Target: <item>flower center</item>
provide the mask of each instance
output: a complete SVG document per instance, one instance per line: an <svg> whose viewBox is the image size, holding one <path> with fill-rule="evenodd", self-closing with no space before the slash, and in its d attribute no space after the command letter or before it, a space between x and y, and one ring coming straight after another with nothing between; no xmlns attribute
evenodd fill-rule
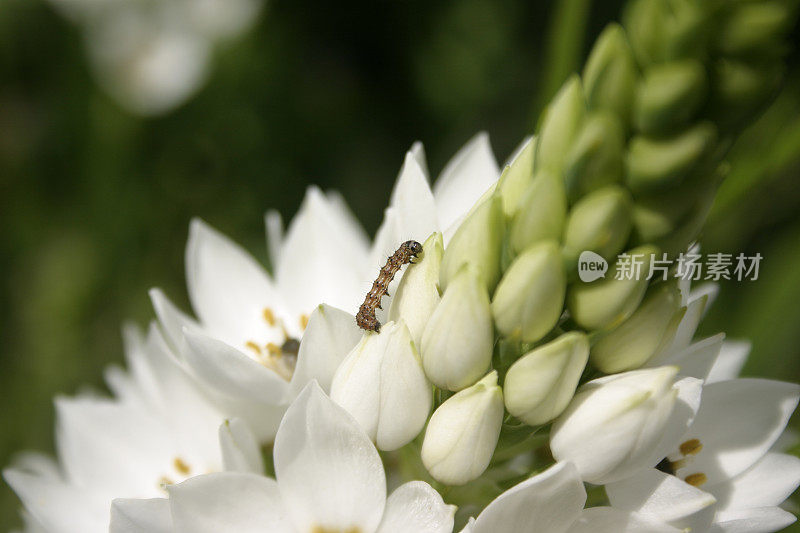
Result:
<svg viewBox="0 0 800 533"><path fill-rule="evenodd" d="M700 440L695 438L683 442L679 447L680 458L675 460L665 458L655 467L659 470L668 474L678 477L677 471L685 467L691 463L691 459L702 451L703 445ZM701 472L697 472L685 476L683 480L692 486L699 487L707 482L707 475Z"/></svg>
<svg viewBox="0 0 800 533"><path fill-rule="evenodd" d="M166 487L185 480L192 475L192 468L184 459L176 456L173 460L171 467L166 474L161 476L158 480L158 487L162 490L166 492ZM195 472L196 474L201 472Z"/></svg>
<svg viewBox="0 0 800 533"><path fill-rule="evenodd" d="M289 335L281 319L277 317L271 308L264 308L262 312L263 319L271 327L280 327L283 333L284 341L279 345L272 342L260 344L253 340L247 340L244 345L250 353L254 354L254 359L266 367L272 370L285 380L290 381L294 372L299 346L299 341ZM308 322L308 315L301 315L298 322L303 330Z"/></svg>

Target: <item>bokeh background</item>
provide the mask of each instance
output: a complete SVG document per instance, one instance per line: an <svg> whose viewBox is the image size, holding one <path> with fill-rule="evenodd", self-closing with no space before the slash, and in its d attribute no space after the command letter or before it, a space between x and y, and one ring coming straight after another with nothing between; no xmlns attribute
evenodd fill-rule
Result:
<svg viewBox="0 0 800 533"><path fill-rule="evenodd" d="M182 105L159 116L143 117L128 111L101 88L88 61L82 29L43 0L0 0L0 464L7 465L14 452L28 448L52 451L53 423L52 397L90 387L102 390L103 367L122 361L120 325L128 319L143 325L153 317L146 290L158 285L188 310L182 255L190 218L197 215L239 241L266 263L262 217L267 208L277 208L286 221L296 212L308 184L340 190L368 232L375 232L406 149L417 139L424 142L433 176L476 131L487 130L500 163L533 128L541 108L569 73L579 69L593 40L608 22L618 19L622 1L565 0L557 3L527 0L387 1L270 0L250 29L214 46L206 83ZM726 283L703 327L705 335L725 331L733 338L751 338L754 350L743 374L800 381L800 43L796 29L784 90L731 151L732 173L721 190L702 241L705 251L761 253L764 257L758 282ZM17 499L4 484L0 486L0 531L17 524Z"/></svg>

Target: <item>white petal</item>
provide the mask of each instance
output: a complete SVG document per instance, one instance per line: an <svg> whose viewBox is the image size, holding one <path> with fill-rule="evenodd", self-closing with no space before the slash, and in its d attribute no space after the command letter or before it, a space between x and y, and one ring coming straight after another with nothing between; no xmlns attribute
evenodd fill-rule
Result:
<svg viewBox="0 0 800 533"><path fill-rule="evenodd" d="M453 528L456 506L445 504L439 493L426 483L421 481L412 481L400 486L391 494L387 500L384 514L377 533L404 533L412 531L416 533L450 533Z"/></svg>
<svg viewBox="0 0 800 533"><path fill-rule="evenodd" d="M746 470L764 455L780 435L797 404L800 387L794 384L760 379L737 379L731 381L714 383L704 387L701 408L684 440L698 438L703 446L701 452L687 458L686 464L677 470L677 475L682 478L693 473L703 473L710 487Z"/></svg>
<svg viewBox="0 0 800 533"><path fill-rule="evenodd" d="M267 245L270 262L273 268L279 263L283 244L283 222L280 213L275 210L269 210L265 215L265 223L267 238Z"/></svg>
<svg viewBox="0 0 800 533"><path fill-rule="evenodd" d="M426 153L425 152L423 143L420 141L415 141L412 145L410 152L415 158L418 164L422 170L426 178L426 179L430 179L430 175L427 163Z"/></svg>
<svg viewBox="0 0 800 533"><path fill-rule="evenodd" d="M228 471L247 472L261 475L264 471L264 466L260 448L252 432L241 419L232 419L224 422L219 429L219 438L224 468Z"/></svg>
<svg viewBox="0 0 800 533"><path fill-rule="evenodd" d="M322 304L317 307L311 315L300 345L296 366L290 386L290 398L295 397L311 380L315 379L325 392L329 392L331 383L336 370L349 352L353 349L360 339L363 332L356 324L354 316L337 308Z"/></svg>
<svg viewBox="0 0 800 533"><path fill-rule="evenodd" d="M276 280L281 293L286 297L292 313L296 315L311 313L318 304L325 303L354 313L359 300L363 295L359 284L367 255L367 250L360 232L356 232L351 216L338 201L331 201L317 189L312 187L308 191L299 211L290 224L276 270Z"/></svg>
<svg viewBox="0 0 800 533"><path fill-rule="evenodd" d="M800 484L800 458L790 455L770 452L749 469L743 473L727 482L716 485L707 489L719 499L719 506L721 510L729 510L760 507L778 506L788 498Z"/></svg>
<svg viewBox="0 0 800 533"><path fill-rule="evenodd" d="M197 377L208 386L232 398L238 398L274 404L281 403L288 389L288 383L275 372L257 362L240 351L225 343L202 334L185 331L184 333L187 343L184 358Z"/></svg>
<svg viewBox="0 0 800 533"><path fill-rule="evenodd" d="M169 501L163 498L156 498L152 499L115 499L112 503L109 533L172 533L172 520L170 512Z"/></svg>
<svg viewBox="0 0 800 533"><path fill-rule="evenodd" d="M705 296L693 300L686 305L686 310L680 322L670 347L668 349L669 352L677 352L686 348L691 342L703 316L708 298Z"/></svg>
<svg viewBox="0 0 800 533"><path fill-rule="evenodd" d="M529 531L535 523L537 533L560 533L568 530L580 514L586 499L586 494L576 468L570 463L558 463L547 470L507 490L490 503L480 514L472 528L473 533L521 532Z"/></svg>
<svg viewBox="0 0 800 533"><path fill-rule="evenodd" d="M169 499L172 516L176 533L288 533L293 531L286 516L277 483L270 478L244 473L223 472L196 476L182 483L169 487Z"/></svg>
<svg viewBox="0 0 800 533"><path fill-rule="evenodd" d="M329 399L315 382L310 382L289 408L279 428L274 447L275 468L281 491L295 528L301 531L308 531L314 528L338 530L355 529L366 532L374 531L380 522L386 499L386 481L380 457L369 438L348 413Z"/></svg>
<svg viewBox="0 0 800 533"><path fill-rule="evenodd" d="M470 140L447 164L434 185L433 189L437 207L440 227L446 230L457 220L466 213L486 191L498 180L500 171L491 149L488 135L484 133L479 133Z"/></svg>
<svg viewBox="0 0 800 533"><path fill-rule="evenodd" d="M708 311L717 298L720 288L718 283L710 282L705 282L692 289L689 293L685 303L689 303L705 296L707 300L703 313L704 314Z"/></svg>
<svg viewBox="0 0 800 533"><path fill-rule="evenodd" d="M796 518L793 514L776 507L759 508L720 512L717 517L717 523L711 528L710 533L771 533L781 530L795 522Z"/></svg>
<svg viewBox="0 0 800 533"><path fill-rule="evenodd" d="M109 519L109 510L110 502L105 494L82 489L73 485L47 479L12 468L3 471L3 477L20 499L29 513L39 522L46 531L53 533L73 533L78 532L99 533L107 530Z"/></svg>
<svg viewBox="0 0 800 533"><path fill-rule="evenodd" d="M157 317L165 335L166 339L174 349L178 350L182 347L183 341L183 330L185 328L191 331L200 331L201 327L195 320L184 313L173 304L160 289L154 288L149 291L150 298Z"/></svg>
<svg viewBox="0 0 800 533"><path fill-rule="evenodd" d="M698 414L700 408L703 391L703 385L701 381L687 376L674 384L678 392L678 396L668 421L664 428L660 442L653 452L650 462L650 466L654 466L662 459L679 446L682 439Z"/></svg>
<svg viewBox="0 0 800 533"><path fill-rule="evenodd" d="M751 348L751 343L748 341L725 341L717 358L707 377L707 383L730 380L738 377L749 355Z"/></svg>
<svg viewBox="0 0 800 533"><path fill-rule="evenodd" d="M277 294L265 270L243 249L225 236L198 219L194 219L191 224L186 253L186 273L189 296L196 314L213 335L235 345L254 339L262 340L269 335L269 325L263 320L263 308L268 307L278 307Z"/></svg>
<svg viewBox="0 0 800 533"><path fill-rule="evenodd" d="M405 240L413 239L423 243L430 234L439 229L436 204L425 174L413 154L409 152L406 156L390 199L390 206L397 210L402 241L396 243L395 247Z"/></svg>
<svg viewBox="0 0 800 533"><path fill-rule="evenodd" d="M717 335L695 342L675 355L670 361L670 363L679 366L681 375L694 377L700 379L706 379L712 368L716 363L721 349L724 343L725 336L724 332Z"/></svg>
<svg viewBox="0 0 800 533"><path fill-rule="evenodd" d="M577 522L569 529L569 533L682 533L677 529L665 524L652 521L633 513L618 510L611 507L595 507L584 510Z"/></svg>
<svg viewBox="0 0 800 533"><path fill-rule="evenodd" d="M606 485L606 492L612 506L618 509L636 512L644 518L669 524L676 527L693 531L705 531L712 523L716 509L715 505L716 499L711 495L684 482L676 477L654 469L647 469L627 479Z"/></svg>

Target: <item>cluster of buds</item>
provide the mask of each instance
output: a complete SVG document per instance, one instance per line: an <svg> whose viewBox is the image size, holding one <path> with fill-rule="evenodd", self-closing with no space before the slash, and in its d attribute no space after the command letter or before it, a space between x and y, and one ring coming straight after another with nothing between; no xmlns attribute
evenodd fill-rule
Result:
<svg viewBox="0 0 800 533"><path fill-rule="evenodd" d="M358 345L335 377L331 394L360 418L383 450L397 449L422 434L421 459L431 476L445 485L462 485L480 476L507 447L504 436L525 427L530 437L549 424L549 447L556 458L574 462L586 480L604 482L635 466L653 466L660 458L653 454L678 396L676 367L658 365L696 315L675 282L615 276L615 266L604 278L585 283L578 278L578 257L587 250L610 262L623 251L647 269L652 258L685 250L699 230L718 186L725 149L753 112L769 98L777 80L774 74L792 17L788 4L769 1L717 4L691 0L634 0L627 9L624 26L612 25L600 34L582 76L569 78L547 108L536 136L524 142L495 185L476 203L447 244L439 233L428 237L420 260L401 280L389 310L386 330ZM407 420L406 430L383 435L383 419ZM608 439L636 434L630 449ZM386 384L390 379L404 381L403 392ZM752 64L749 57L767 58L767 63ZM614 445L607 453L592 453Z"/></svg>

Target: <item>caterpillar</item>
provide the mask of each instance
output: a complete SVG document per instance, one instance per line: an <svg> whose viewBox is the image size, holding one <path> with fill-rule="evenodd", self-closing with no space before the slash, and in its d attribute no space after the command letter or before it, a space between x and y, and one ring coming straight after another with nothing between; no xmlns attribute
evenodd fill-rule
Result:
<svg viewBox="0 0 800 533"><path fill-rule="evenodd" d="M410 240L401 244L398 248L388 259L386 263L381 269L378 275L360 308L356 316L356 321L359 327L365 330L379 332L381 325L375 315L376 308L381 308L380 301L384 294L388 295L388 286L396 274L404 264L411 263L424 249L418 241Z"/></svg>

